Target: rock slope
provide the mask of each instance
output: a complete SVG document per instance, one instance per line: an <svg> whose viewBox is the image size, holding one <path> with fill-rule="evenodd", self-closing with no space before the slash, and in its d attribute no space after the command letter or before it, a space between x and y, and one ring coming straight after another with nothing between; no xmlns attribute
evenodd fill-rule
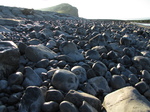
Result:
<svg viewBox="0 0 150 112"><path fill-rule="evenodd" d="M150 34L150 30L122 21L95 21L52 12L44 12L30 9L0 6L0 84L0 112L87 112L144 112L150 112Z"/></svg>

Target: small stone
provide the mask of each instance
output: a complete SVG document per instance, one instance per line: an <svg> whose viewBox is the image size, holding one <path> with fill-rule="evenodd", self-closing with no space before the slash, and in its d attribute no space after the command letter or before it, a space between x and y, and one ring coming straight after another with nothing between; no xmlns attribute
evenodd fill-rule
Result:
<svg viewBox="0 0 150 112"><path fill-rule="evenodd" d="M93 71L97 74L95 75L101 76L105 76L103 75L107 72L107 68L104 63L103 63L99 61L99 62L94 63L92 67Z"/></svg>
<svg viewBox="0 0 150 112"><path fill-rule="evenodd" d="M135 84L135 88L142 94L147 91L149 87L148 86L144 81L141 81Z"/></svg>
<svg viewBox="0 0 150 112"><path fill-rule="evenodd" d="M45 102L42 106L42 111L45 112L57 112L59 109L59 104L53 101L48 101L50 102Z"/></svg>
<svg viewBox="0 0 150 112"><path fill-rule="evenodd" d="M59 108L60 108L60 112L79 112L75 105L73 103L66 101L64 101L60 103Z"/></svg>
<svg viewBox="0 0 150 112"><path fill-rule="evenodd" d="M34 112L41 112L41 108L43 103L44 103L44 96L42 91L39 87L33 86L29 86L31 87L28 87L25 91L23 95L19 106L19 111L17 112L31 112L29 111Z"/></svg>
<svg viewBox="0 0 150 112"><path fill-rule="evenodd" d="M79 80L76 75L72 72L68 71L69 70L59 69L61 70L56 70L52 77L52 81L51 79L52 82L51 82L53 86L57 89L59 89L63 91L67 92L71 89L76 90L77 89L79 84Z"/></svg>
<svg viewBox="0 0 150 112"><path fill-rule="evenodd" d="M25 54L25 50L27 46L25 43L21 42L20 42L18 46L19 50L21 54Z"/></svg>
<svg viewBox="0 0 150 112"><path fill-rule="evenodd" d="M91 49L97 51L98 51L99 54L106 53L108 52L105 46L96 46Z"/></svg>
<svg viewBox="0 0 150 112"><path fill-rule="evenodd" d="M56 47L56 42L54 40L50 40L46 43L46 47L47 47L51 49L55 47Z"/></svg>
<svg viewBox="0 0 150 112"><path fill-rule="evenodd" d="M30 45L37 45L43 43L38 39L32 39L28 41Z"/></svg>
<svg viewBox="0 0 150 112"><path fill-rule="evenodd" d="M112 51L111 51L107 53L108 58L114 60L116 60L118 56L116 52Z"/></svg>
<svg viewBox="0 0 150 112"><path fill-rule="evenodd" d="M77 75L78 78L80 83L82 83L86 81L87 80L86 71L83 67L79 66L75 66L71 69L71 73L72 72Z"/></svg>
<svg viewBox="0 0 150 112"><path fill-rule="evenodd" d="M120 39L120 44L123 45L129 46L131 43L131 39L127 36L129 35L125 35L121 38Z"/></svg>
<svg viewBox="0 0 150 112"><path fill-rule="evenodd" d="M58 103L62 102L63 98L64 100L64 95L58 90L54 89L50 89L52 90L48 90L46 93L46 96L45 100L46 102L50 101L54 101Z"/></svg>
<svg viewBox="0 0 150 112"><path fill-rule="evenodd" d="M21 72L17 72L13 74L12 74L8 77L8 81L9 85L20 85L22 83L23 79L23 74Z"/></svg>
<svg viewBox="0 0 150 112"><path fill-rule="evenodd" d="M149 99L150 99L150 89L148 89L144 94L145 97Z"/></svg>
<svg viewBox="0 0 150 112"><path fill-rule="evenodd" d="M119 89L126 86L126 82L125 81L121 76L117 75L113 75L111 81L111 87L115 89Z"/></svg>
<svg viewBox="0 0 150 112"><path fill-rule="evenodd" d="M79 107L80 112L99 112L97 110L88 103L85 101L83 101L83 102L80 108Z"/></svg>

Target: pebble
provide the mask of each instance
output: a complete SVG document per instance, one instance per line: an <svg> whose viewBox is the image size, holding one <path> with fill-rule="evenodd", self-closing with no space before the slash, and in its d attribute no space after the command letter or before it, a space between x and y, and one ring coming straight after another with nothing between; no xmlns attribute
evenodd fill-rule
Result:
<svg viewBox="0 0 150 112"><path fill-rule="evenodd" d="M59 104L53 101L48 101L50 102L44 102L44 104L42 106L42 111L45 112L57 112L59 109Z"/></svg>

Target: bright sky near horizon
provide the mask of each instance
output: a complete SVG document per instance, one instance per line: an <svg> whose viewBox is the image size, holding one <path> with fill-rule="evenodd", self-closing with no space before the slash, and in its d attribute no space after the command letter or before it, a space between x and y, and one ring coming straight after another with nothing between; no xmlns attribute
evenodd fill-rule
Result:
<svg viewBox="0 0 150 112"><path fill-rule="evenodd" d="M150 0L0 0L0 5L11 6L28 8L32 8L36 9L49 7L57 5L61 3L68 3L78 8L78 12L80 17L91 19L150 19Z"/></svg>

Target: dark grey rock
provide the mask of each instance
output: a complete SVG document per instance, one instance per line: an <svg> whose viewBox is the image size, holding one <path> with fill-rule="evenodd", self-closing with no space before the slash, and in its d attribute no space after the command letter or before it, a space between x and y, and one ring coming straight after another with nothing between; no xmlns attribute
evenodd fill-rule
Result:
<svg viewBox="0 0 150 112"><path fill-rule="evenodd" d="M24 74L25 78L23 82L23 86L25 87L32 86L40 86L42 84L42 80L36 72L35 73L31 67L25 67Z"/></svg>
<svg viewBox="0 0 150 112"><path fill-rule="evenodd" d="M45 102L42 106L42 111L45 112L57 112L59 109L59 104L53 101L48 101L50 102Z"/></svg>
<svg viewBox="0 0 150 112"><path fill-rule="evenodd" d="M53 33L50 29L46 28L42 29L39 33L43 36L47 38L52 37L53 37Z"/></svg>
<svg viewBox="0 0 150 112"><path fill-rule="evenodd" d="M131 44L131 40L129 36L128 35L124 35L120 40L120 44L123 45L129 46Z"/></svg>
<svg viewBox="0 0 150 112"><path fill-rule="evenodd" d="M109 93L110 91L110 89L106 80L103 76L98 76L93 78L92 78L88 80L88 83L91 84L91 85L95 90L97 93L97 94L100 93Z"/></svg>
<svg viewBox="0 0 150 112"><path fill-rule="evenodd" d="M108 52L105 46L96 46L91 49L97 51L98 51L99 54L106 53Z"/></svg>
<svg viewBox="0 0 150 112"><path fill-rule="evenodd" d="M99 62L94 63L92 67L92 68L96 74L96 75L101 76L105 76L103 75L107 72L107 68L104 63L103 63L99 61Z"/></svg>
<svg viewBox="0 0 150 112"><path fill-rule="evenodd" d="M121 64L127 65L131 65L132 63L131 59L126 55L125 55L121 58L123 63Z"/></svg>
<svg viewBox="0 0 150 112"><path fill-rule="evenodd" d="M49 40L46 44L46 48L47 47L51 49L55 47L56 47L57 43L53 40Z"/></svg>
<svg viewBox="0 0 150 112"><path fill-rule="evenodd" d="M5 27L0 25L0 32L11 33L13 32L9 29ZM1 39L7 38L1 34Z"/></svg>
<svg viewBox="0 0 150 112"><path fill-rule="evenodd" d="M15 72L19 65L20 54L17 46L14 42L10 41L1 41L0 44L0 52L1 50L0 56L0 60L1 58L0 63L0 67L1 65L0 70L0 79L4 77L8 77L9 75L10 74L14 72Z"/></svg>
<svg viewBox="0 0 150 112"><path fill-rule="evenodd" d="M15 19L8 19L0 18L0 25L6 26L4 25L12 26L16 26L20 23L23 22L23 21Z"/></svg>
<svg viewBox="0 0 150 112"><path fill-rule="evenodd" d="M141 56L135 56L135 58L134 56L132 60L134 65L138 70L148 70L146 71L150 72L150 62L149 58ZM146 66L145 67L145 65L146 65Z"/></svg>
<svg viewBox="0 0 150 112"><path fill-rule="evenodd" d="M84 84L80 85L80 89L84 92L95 96L97 93L90 83L86 82Z"/></svg>
<svg viewBox="0 0 150 112"><path fill-rule="evenodd" d="M129 82L133 87L137 82L138 84L139 80L137 76L133 74L130 74L129 77Z"/></svg>
<svg viewBox="0 0 150 112"><path fill-rule="evenodd" d="M142 94L148 90L149 88L149 86L143 81L141 81L135 84L135 88Z"/></svg>
<svg viewBox="0 0 150 112"><path fill-rule="evenodd" d="M57 54L48 48L40 44L38 45L32 45L27 47L25 51L25 54L28 59L34 62L37 62L41 60L42 59L52 59L57 56Z"/></svg>
<svg viewBox="0 0 150 112"><path fill-rule="evenodd" d="M116 52L112 51L111 51L107 53L108 58L114 60L116 60L118 56L118 54Z"/></svg>
<svg viewBox="0 0 150 112"><path fill-rule="evenodd" d="M106 43L104 36L100 35L102 34L97 34L96 36L92 37L89 41L90 46L93 47L101 45L105 45Z"/></svg>
<svg viewBox="0 0 150 112"><path fill-rule="evenodd" d="M149 99L150 99L150 89L148 89L144 94L145 97Z"/></svg>
<svg viewBox="0 0 150 112"><path fill-rule="evenodd" d="M36 67L41 68L46 68L49 64L49 60L47 59L43 59L39 61L35 64Z"/></svg>
<svg viewBox="0 0 150 112"><path fill-rule="evenodd" d="M31 45L36 45L43 44L41 43L43 42L38 39L31 39L27 42Z"/></svg>
<svg viewBox="0 0 150 112"><path fill-rule="evenodd" d="M119 75L120 73L120 71L116 68L118 67L112 67L110 70L111 74L114 74Z"/></svg>
<svg viewBox="0 0 150 112"><path fill-rule="evenodd" d="M142 75L146 83L150 83L150 74L147 70L143 70L142 73Z"/></svg>
<svg viewBox="0 0 150 112"><path fill-rule="evenodd" d="M11 85L10 88L11 91L17 93L15 92L20 92L24 90L24 87L20 85Z"/></svg>
<svg viewBox="0 0 150 112"><path fill-rule="evenodd" d="M59 108L60 108L60 112L79 112L76 106L72 103L67 101L64 101L60 103Z"/></svg>
<svg viewBox="0 0 150 112"><path fill-rule="evenodd" d="M5 105L0 105L0 112L7 112L7 109Z"/></svg>
<svg viewBox="0 0 150 112"><path fill-rule="evenodd" d="M0 91L6 89L8 85L8 81L6 80L0 80Z"/></svg>
<svg viewBox="0 0 150 112"><path fill-rule="evenodd" d="M86 58L90 59L99 60L100 58L100 53L99 55L98 51L93 50L89 50L86 52L85 53Z"/></svg>
<svg viewBox="0 0 150 112"><path fill-rule="evenodd" d="M70 90L66 95L64 100L68 101L72 103L79 108L82 104L83 101L85 101L95 108L98 112L99 111L101 110L101 102L98 98L94 96L83 92L79 92L74 90Z"/></svg>
<svg viewBox="0 0 150 112"><path fill-rule="evenodd" d="M111 87L115 89L118 89L122 88L126 86L126 82L125 81L121 76L117 75L113 75L111 81Z"/></svg>
<svg viewBox="0 0 150 112"><path fill-rule="evenodd" d="M52 90L48 90L46 93L45 101L47 102L50 101L54 101L58 103L62 102L64 98L64 96L60 91L55 89L50 89Z"/></svg>
<svg viewBox="0 0 150 112"><path fill-rule="evenodd" d="M80 61L85 59L84 58L82 54L78 52L78 50L76 46L73 42L66 42L62 44L59 46L60 51L68 56L72 59L76 61Z"/></svg>
<svg viewBox="0 0 150 112"><path fill-rule="evenodd" d="M58 62L57 65L58 66L61 68L65 67L66 64L67 66L67 62L63 60L62 60Z"/></svg>
<svg viewBox="0 0 150 112"><path fill-rule="evenodd" d="M87 78L89 79L95 77L96 77L96 75L94 71L94 70L89 68L87 71Z"/></svg>
<svg viewBox="0 0 150 112"><path fill-rule="evenodd" d="M133 57L134 56L134 52L133 49L126 47L123 49L124 54L130 56L128 57Z"/></svg>
<svg viewBox="0 0 150 112"><path fill-rule="evenodd" d="M80 112L99 112L97 110L88 103L85 101L83 101L83 102L80 108L79 107Z"/></svg>
<svg viewBox="0 0 150 112"><path fill-rule="evenodd" d="M8 77L8 81L9 85L20 85L23 81L23 74L21 72L17 72L13 74L12 74Z"/></svg>
<svg viewBox="0 0 150 112"><path fill-rule="evenodd" d="M79 66L75 66L71 69L71 73L72 72L77 75L78 78L80 83L82 83L86 81L87 80L86 71L83 67Z"/></svg>
<svg viewBox="0 0 150 112"><path fill-rule="evenodd" d="M27 46L25 43L21 42L20 42L18 46L20 53L23 54L25 53L25 50Z"/></svg>
<svg viewBox="0 0 150 112"><path fill-rule="evenodd" d="M58 55L57 59L59 60L63 60L67 62L75 62L75 60L66 55Z"/></svg>
<svg viewBox="0 0 150 112"><path fill-rule="evenodd" d="M71 89L76 90L77 89L79 84L79 80L76 75L72 72L68 71L69 70L59 69L61 70L56 70L52 77L52 81L51 79L52 82L51 82L53 86L57 89L63 90L63 91L67 92Z"/></svg>
<svg viewBox="0 0 150 112"><path fill-rule="evenodd" d="M33 86L31 86L27 88L22 97L19 107L19 112L30 112L28 111L35 112L41 112L41 108L43 103L44 103L44 96L41 89L39 87Z"/></svg>

